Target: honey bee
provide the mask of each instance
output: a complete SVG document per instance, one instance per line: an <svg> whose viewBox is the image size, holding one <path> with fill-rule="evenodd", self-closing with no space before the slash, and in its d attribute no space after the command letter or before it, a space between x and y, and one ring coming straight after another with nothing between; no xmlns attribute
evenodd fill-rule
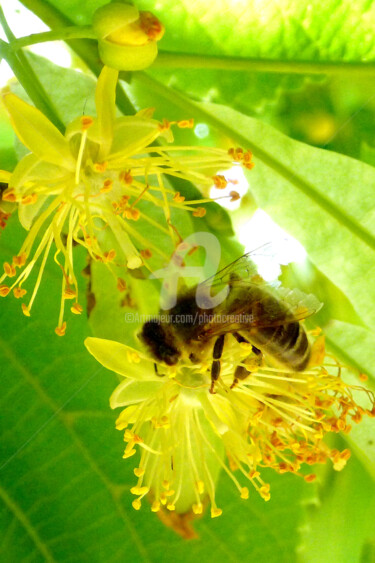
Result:
<svg viewBox="0 0 375 563"><path fill-rule="evenodd" d="M170 366L176 365L181 360L197 363L207 356L207 349L212 354L210 393L214 392L215 383L220 375L222 355L226 339L233 337L240 343L245 342L250 344L252 353L260 359L267 357L275 364L296 372L304 370L308 365L311 354L311 348L306 331L300 322L318 311L322 305L313 295L306 295L297 289L291 290L281 287L279 282L267 282L259 275L254 260L258 256L272 258L272 245L266 245L260 249L245 254L208 279L178 296L176 305L167 311L160 310L160 315L169 320L162 322L156 318L145 323L139 337L149 349L155 360ZM212 301L212 292L221 290L227 286L227 296L221 303L210 308ZM241 366L236 367L232 387L240 380L249 376L250 371ZM200 296L199 305L196 298L198 291Z"/></svg>

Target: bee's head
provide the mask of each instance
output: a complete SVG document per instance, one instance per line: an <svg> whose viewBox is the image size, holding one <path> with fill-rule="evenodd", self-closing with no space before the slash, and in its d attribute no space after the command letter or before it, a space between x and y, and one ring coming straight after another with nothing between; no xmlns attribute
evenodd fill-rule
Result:
<svg viewBox="0 0 375 563"><path fill-rule="evenodd" d="M156 359L163 362L169 366L177 364L181 354L177 348L176 344L170 331L168 325L164 325L156 320L152 320L145 323L139 336L142 341L146 344Z"/></svg>

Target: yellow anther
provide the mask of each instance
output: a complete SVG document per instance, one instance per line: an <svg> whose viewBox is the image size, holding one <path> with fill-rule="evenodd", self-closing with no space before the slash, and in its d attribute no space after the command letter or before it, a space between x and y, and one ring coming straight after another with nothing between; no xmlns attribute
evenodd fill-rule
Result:
<svg viewBox="0 0 375 563"><path fill-rule="evenodd" d="M82 313L83 309L83 308L77 301L71 308L71 312L77 315L80 315Z"/></svg>
<svg viewBox="0 0 375 563"><path fill-rule="evenodd" d="M136 208L129 208L125 210L125 216L127 219L137 221L140 217L140 211Z"/></svg>
<svg viewBox="0 0 375 563"><path fill-rule="evenodd" d="M23 205L27 205L35 203L37 200L37 195L38 194L34 193L23 197L21 201L21 202Z"/></svg>
<svg viewBox="0 0 375 563"><path fill-rule="evenodd" d="M104 251L103 258L103 262L106 263L113 261L116 256L116 251L113 249L109 250L111 251L105 252Z"/></svg>
<svg viewBox="0 0 375 563"><path fill-rule="evenodd" d="M102 173L106 171L108 164L109 163L105 161L100 163L95 163L93 166L94 170L99 173Z"/></svg>
<svg viewBox="0 0 375 563"><path fill-rule="evenodd" d="M173 200L177 203L183 203L185 201L185 197L183 196L181 196L180 192L175 192L177 193L173 196Z"/></svg>
<svg viewBox="0 0 375 563"><path fill-rule="evenodd" d="M89 116L82 116L81 119L81 130L84 131L88 129L93 123L93 118Z"/></svg>
<svg viewBox="0 0 375 563"><path fill-rule="evenodd" d="M249 472L249 477L250 479L254 479L260 477L260 472L255 470L253 470Z"/></svg>
<svg viewBox="0 0 375 563"><path fill-rule="evenodd" d="M152 253L151 250L147 249L144 249L140 251L140 255L145 259L148 259L152 257Z"/></svg>
<svg viewBox="0 0 375 563"><path fill-rule="evenodd" d="M4 297L8 295L10 291L10 288L7 286L3 284L1 285L0 286L0 296Z"/></svg>
<svg viewBox="0 0 375 563"><path fill-rule="evenodd" d="M163 505L165 505L167 502L167 498L164 492L163 491L160 495L160 500Z"/></svg>
<svg viewBox="0 0 375 563"><path fill-rule="evenodd" d="M59 336L64 336L66 331L66 326L67 326L65 321L64 321L61 326L55 328L55 333Z"/></svg>
<svg viewBox="0 0 375 563"><path fill-rule="evenodd" d="M193 504L192 506L192 510L194 514L199 515L197 514L202 514L203 510L203 506L200 502L199 504Z"/></svg>
<svg viewBox="0 0 375 563"><path fill-rule="evenodd" d="M158 512L160 509L160 501L156 500L154 500L151 506L151 511L154 512Z"/></svg>
<svg viewBox="0 0 375 563"><path fill-rule="evenodd" d="M14 202L17 200L17 196L16 196L14 188L8 188L3 192L2 197L2 199L5 201Z"/></svg>
<svg viewBox="0 0 375 563"><path fill-rule="evenodd" d="M14 265L7 262L6 261L3 265L5 274L9 277L14 277L16 274L16 270Z"/></svg>
<svg viewBox="0 0 375 563"><path fill-rule="evenodd" d="M211 518L214 518L222 515L222 509L220 509L216 507L212 507L211 510Z"/></svg>
<svg viewBox="0 0 375 563"><path fill-rule="evenodd" d="M175 505L172 503L168 503L167 505L167 509L171 511L174 511L175 509Z"/></svg>
<svg viewBox="0 0 375 563"><path fill-rule="evenodd" d="M22 253L21 255L13 257L13 262L14 266L18 267L22 267L26 262L26 253Z"/></svg>
<svg viewBox="0 0 375 563"><path fill-rule="evenodd" d="M121 292L125 291L127 289L127 285L125 281L121 278L117 278L117 289Z"/></svg>
<svg viewBox="0 0 375 563"><path fill-rule="evenodd" d="M122 182L129 185L132 183L133 179L132 175L130 170L128 170L120 172L119 179Z"/></svg>
<svg viewBox="0 0 375 563"><path fill-rule="evenodd" d="M190 128L194 127L194 119L192 118L190 119L177 121L177 126L180 128Z"/></svg>
<svg viewBox="0 0 375 563"><path fill-rule="evenodd" d="M106 179L108 180L105 180L101 189L100 190L101 193L107 193L111 191L113 187L113 181L110 179Z"/></svg>
<svg viewBox="0 0 375 563"><path fill-rule="evenodd" d="M138 499L136 499L132 501L132 507L136 510L140 510L141 506L141 501Z"/></svg>
<svg viewBox="0 0 375 563"><path fill-rule="evenodd" d="M199 479L196 483L196 487L199 494L203 494L205 489L204 481L200 480Z"/></svg>
<svg viewBox="0 0 375 563"><path fill-rule="evenodd" d="M76 291L72 290L68 288L67 287L64 291L63 296L64 299L74 299L76 296Z"/></svg>
<svg viewBox="0 0 375 563"><path fill-rule="evenodd" d="M28 306L26 306L23 302L21 306L22 307L22 311L25 316L30 317L30 311Z"/></svg>
<svg viewBox="0 0 375 563"><path fill-rule="evenodd" d="M223 175L216 175L212 177L214 184L217 189L224 189L227 187L228 183L226 179Z"/></svg>
<svg viewBox="0 0 375 563"><path fill-rule="evenodd" d="M134 434L131 430L127 429L126 428L124 435L124 441L128 442L133 440L134 436Z"/></svg>
<svg viewBox="0 0 375 563"><path fill-rule="evenodd" d="M266 484L261 487L260 486L259 492L260 496L266 501L270 500L270 485L268 484Z"/></svg>
<svg viewBox="0 0 375 563"><path fill-rule="evenodd" d="M23 297L27 292L26 290L20 287L17 287L13 289L13 291L14 297L18 299Z"/></svg>
<svg viewBox="0 0 375 563"><path fill-rule="evenodd" d="M247 351L247 350L251 350L252 349L252 345L248 342L241 342L240 345L241 348Z"/></svg>
<svg viewBox="0 0 375 563"><path fill-rule="evenodd" d="M143 468L134 468L134 472L135 476L140 477L144 475L145 471L145 469Z"/></svg>
<svg viewBox="0 0 375 563"><path fill-rule="evenodd" d="M314 474L309 474L304 476L304 480L309 483L310 482L312 482L316 480L316 475Z"/></svg>
<svg viewBox="0 0 375 563"><path fill-rule="evenodd" d="M229 195L230 195L230 201L233 202L239 200L241 196L240 195L237 191L231 191Z"/></svg>
<svg viewBox="0 0 375 563"><path fill-rule="evenodd" d="M202 207L197 207L193 212L193 216L198 217L202 217L206 215L206 209L205 209Z"/></svg>
<svg viewBox="0 0 375 563"><path fill-rule="evenodd" d="M126 459L132 456L136 453L136 450L134 449L130 449L132 450L125 450L125 452L123 456L122 455L123 459Z"/></svg>
<svg viewBox="0 0 375 563"><path fill-rule="evenodd" d="M170 490L166 490L164 493L166 497L169 497L174 495L175 494L175 490L171 489Z"/></svg>
<svg viewBox="0 0 375 563"><path fill-rule="evenodd" d="M169 490L170 484L171 483L167 480L163 480L162 483L163 488L167 490Z"/></svg>
<svg viewBox="0 0 375 563"><path fill-rule="evenodd" d="M143 486L144 487L136 486L135 486L130 489L130 492L135 495L142 495L142 496L148 493L149 491L149 487Z"/></svg>
<svg viewBox="0 0 375 563"><path fill-rule="evenodd" d="M247 487L242 487L240 493L241 498L244 499L248 499L249 497L249 491Z"/></svg>

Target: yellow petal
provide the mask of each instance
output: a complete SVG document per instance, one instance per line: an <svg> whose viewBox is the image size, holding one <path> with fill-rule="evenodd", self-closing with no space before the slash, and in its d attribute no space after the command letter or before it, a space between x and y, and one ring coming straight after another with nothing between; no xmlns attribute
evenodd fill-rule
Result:
<svg viewBox="0 0 375 563"><path fill-rule="evenodd" d="M97 112L97 118L95 125L98 129L99 138L101 139L101 148L98 160L102 160L109 152L112 142L116 108L115 104L116 88L118 77L118 70L104 66L98 79L95 96L95 100Z"/></svg>
<svg viewBox="0 0 375 563"><path fill-rule="evenodd" d="M37 109L22 100L12 93L4 93L3 98L4 104L10 115L13 127L17 135L22 142L30 151L43 160L73 170L75 169L75 162L70 152L69 145L64 137L52 123Z"/></svg>
<svg viewBox="0 0 375 563"><path fill-rule="evenodd" d="M148 360L143 354L123 344L114 341L103 339L90 337L85 340L86 348L96 359L100 363L105 367L119 374L129 378L142 381L149 380L156 380L154 368L152 360Z"/></svg>
<svg viewBox="0 0 375 563"><path fill-rule="evenodd" d="M143 401L153 394L159 392L160 386L164 384L164 382L161 377L159 381L135 381L130 379L126 379L116 387L110 398L110 405L112 409L119 407L124 407Z"/></svg>
<svg viewBox="0 0 375 563"><path fill-rule="evenodd" d="M7 171L1 170L0 171L0 182L9 183L9 180L11 176L11 173Z"/></svg>

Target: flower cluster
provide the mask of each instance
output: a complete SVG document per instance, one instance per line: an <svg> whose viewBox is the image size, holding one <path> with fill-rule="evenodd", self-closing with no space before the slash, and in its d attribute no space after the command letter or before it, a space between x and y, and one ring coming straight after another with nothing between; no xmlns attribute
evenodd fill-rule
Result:
<svg viewBox="0 0 375 563"><path fill-rule="evenodd" d="M325 365L315 365L300 373L260 364L248 344L234 341L224 348L221 375L214 394L209 394L211 359L198 364L180 362L177 366L154 365L154 360L144 353L112 341L90 338L86 340L87 349L106 367L125 377L113 393L110 402L112 408L124 408L117 420L117 428L124 431L125 446L124 459L133 456L139 447L140 457L134 472L138 480L131 491L136 497L132 504L137 511L144 496L149 495L152 511L158 511L164 507L169 511L202 513L206 497L210 501L212 518L222 514L215 500L215 482L218 468L222 468L232 481L241 498L247 499L249 495L248 482L252 485L265 501L270 499L270 486L262 479L261 468L273 468L277 473L291 472L302 476L308 482L315 480L315 474L304 471L303 467L332 460L334 469L341 470L350 456L350 450L339 451L331 448L322 440L327 433L341 431L349 433L352 422L358 423L364 414L375 418L374 396L366 390L348 385L341 379L341 366L324 355L324 338L320 335L313 347L313 363L325 361ZM233 385L234 373L238 364L248 370L249 376ZM352 396L355 388L367 393L366 406L359 406ZM228 462L223 459L224 448Z"/></svg>
<svg viewBox="0 0 375 563"><path fill-rule="evenodd" d="M27 292L24 283L38 262L39 268L34 288L28 303L21 304L24 314L29 317L50 251L63 274L60 313L56 333L62 336L65 332L64 309L66 300L72 300L71 311L78 315L83 311L78 299L78 286L74 263L74 246L79 245L85 248L93 260L105 263L117 279L119 290L124 288L124 281L118 274L118 268L135 269L147 265L147 260L154 252L163 261L167 261L181 238L173 221L173 213L180 209L201 218L206 213L201 204L208 200L185 201L185 197L169 188L165 177L183 179L198 185L204 190L219 182L225 187L225 177L213 174L212 170L229 169L235 161L248 168L252 167L251 153L237 149L225 150L213 148L176 146L157 144L161 141L173 142L172 125L182 128L192 126L192 121L160 122L152 119L152 110L144 110L133 116L115 117L115 92L118 76L117 70L104 67L97 84L96 99L97 117L81 116L68 125L64 135L39 111L9 92L3 93L3 99L18 137L31 152L20 160L13 173L7 176L8 187L2 194L3 202L18 203L20 222L29 232L18 254L10 261L4 263L4 273L0 278L0 295L5 296L12 291L16 298L23 298ZM171 249L153 242L159 235L170 239ZM5 224L8 215L1 214L1 226ZM157 221L154 211L150 213L151 208L160 210ZM154 236L143 236L146 227Z"/></svg>

